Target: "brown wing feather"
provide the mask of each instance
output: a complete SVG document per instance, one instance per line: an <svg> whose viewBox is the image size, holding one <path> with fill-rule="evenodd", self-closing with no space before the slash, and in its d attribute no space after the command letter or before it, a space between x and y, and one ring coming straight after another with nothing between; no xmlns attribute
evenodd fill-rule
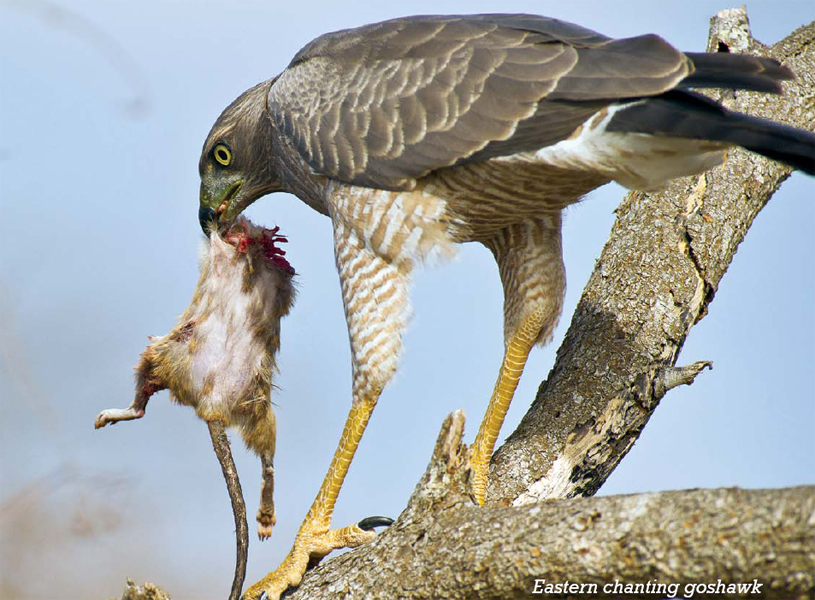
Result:
<svg viewBox="0 0 815 600"><path fill-rule="evenodd" d="M445 17L414 17L389 21L324 35L303 48L270 89L268 106L273 119L314 171L351 184L388 189L410 189L417 179L439 168L549 146L567 137L594 112L617 100L655 96L679 86L685 78L708 82L713 79L694 71L693 61L653 34L616 41L573 24L531 15L478 15Z"/></svg>
<svg viewBox="0 0 815 600"><path fill-rule="evenodd" d="M269 109L283 132L293 140L298 150L316 171L342 181L375 187L395 188L410 187L414 179L440 167L451 165L483 148L488 142L510 138L519 121L534 114L538 100L554 88L558 78L572 68L577 59L572 47L558 42L533 47L526 38L542 36L476 19L449 18L394 21L322 37L300 52L270 90Z"/></svg>

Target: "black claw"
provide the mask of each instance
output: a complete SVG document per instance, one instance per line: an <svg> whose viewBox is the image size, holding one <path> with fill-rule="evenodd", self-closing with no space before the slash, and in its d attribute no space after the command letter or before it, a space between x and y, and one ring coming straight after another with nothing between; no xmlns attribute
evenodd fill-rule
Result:
<svg viewBox="0 0 815 600"><path fill-rule="evenodd" d="M387 517L377 516L373 516L364 519L359 522L358 525L359 528L365 531L371 531L376 527L385 526L389 526L395 521L392 519Z"/></svg>
<svg viewBox="0 0 815 600"><path fill-rule="evenodd" d="M268 596L265 591L260 595L259 600L268 600Z"/></svg>

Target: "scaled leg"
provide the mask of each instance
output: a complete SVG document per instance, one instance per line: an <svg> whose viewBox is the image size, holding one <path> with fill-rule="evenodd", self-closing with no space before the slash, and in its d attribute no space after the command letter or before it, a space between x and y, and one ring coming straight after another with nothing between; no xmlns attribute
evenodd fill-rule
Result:
<svg viewBox="0 0 815 600"><path fill-rule="evenodd" d="M549 340L560 316L565 288L565 273L562 260L560 213L545 218L524 221L503 230L487 244L496 259L504 289L504 316L505 352L498 378L473 446L471 461L473 494L479 505L484 503L490 462L497 438L532 347L537 343L544 343Z"/></svg>

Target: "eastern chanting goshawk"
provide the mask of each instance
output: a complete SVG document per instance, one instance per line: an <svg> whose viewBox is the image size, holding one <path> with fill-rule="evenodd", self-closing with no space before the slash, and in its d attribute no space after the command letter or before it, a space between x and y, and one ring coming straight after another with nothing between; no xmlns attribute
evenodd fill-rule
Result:
<svg viewBox="0 0 815 600"><path fill-rule="evenodd" d="M206 139L199 165L201 181L199 219L206 230L214 221L227 224L259 197L277 191L290 192L332 220L335 251L352 352L352 406L329 471L282 566L247 591L244 598L276 598L290 585L298 585L310 558L370 540L374 534L356 525L330 531L332 509L351 461L379 395L396 370L409 311L408 286L414 265L450 255L456 243L479 241L494 254L503 286L505 353L496 384L472 449L472 492L483 504L489 463L498 433L532 346L548 341L561 312L565 282L561 245L561 212L592 190L612 180L637 191L659 188L673 178L700 173L724 162L726 148L737 145L811 174L815 173L815 135L732 111L692 90L702 87L777 93L793 73L773 59L727 53L681 53L655 34L615 40L573 24L534 15L493 15L408 17L323 35L305 46L280 74L242 93L218 118Z"/></svg>

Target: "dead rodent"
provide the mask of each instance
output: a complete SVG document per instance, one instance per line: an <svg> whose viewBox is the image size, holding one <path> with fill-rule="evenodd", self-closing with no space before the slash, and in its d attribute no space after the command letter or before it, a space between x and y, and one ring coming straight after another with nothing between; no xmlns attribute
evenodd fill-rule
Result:
<svg viewBox="0 0 815 600"><path fill-rule="evenodd" d="M257 517L259 538L263 540L271 535L275 519L273 496L276 423L270 399L275 358L280 342L280 319L288 313L294 297L293 270L276 244L287 241L276 231L258 227L241 217L223 236L213 229L201 258L199 280L191 303L169 334L151 339L136 368L136 394L134 402L127 409L110 409L100 412L95 423L96 429L118 421L142 418L151 394L169 388L171 400L194 407L198 416L208 423L219 422L238 429L247 446L260 457L262 464L262 481L260 505Z"/></svg>

